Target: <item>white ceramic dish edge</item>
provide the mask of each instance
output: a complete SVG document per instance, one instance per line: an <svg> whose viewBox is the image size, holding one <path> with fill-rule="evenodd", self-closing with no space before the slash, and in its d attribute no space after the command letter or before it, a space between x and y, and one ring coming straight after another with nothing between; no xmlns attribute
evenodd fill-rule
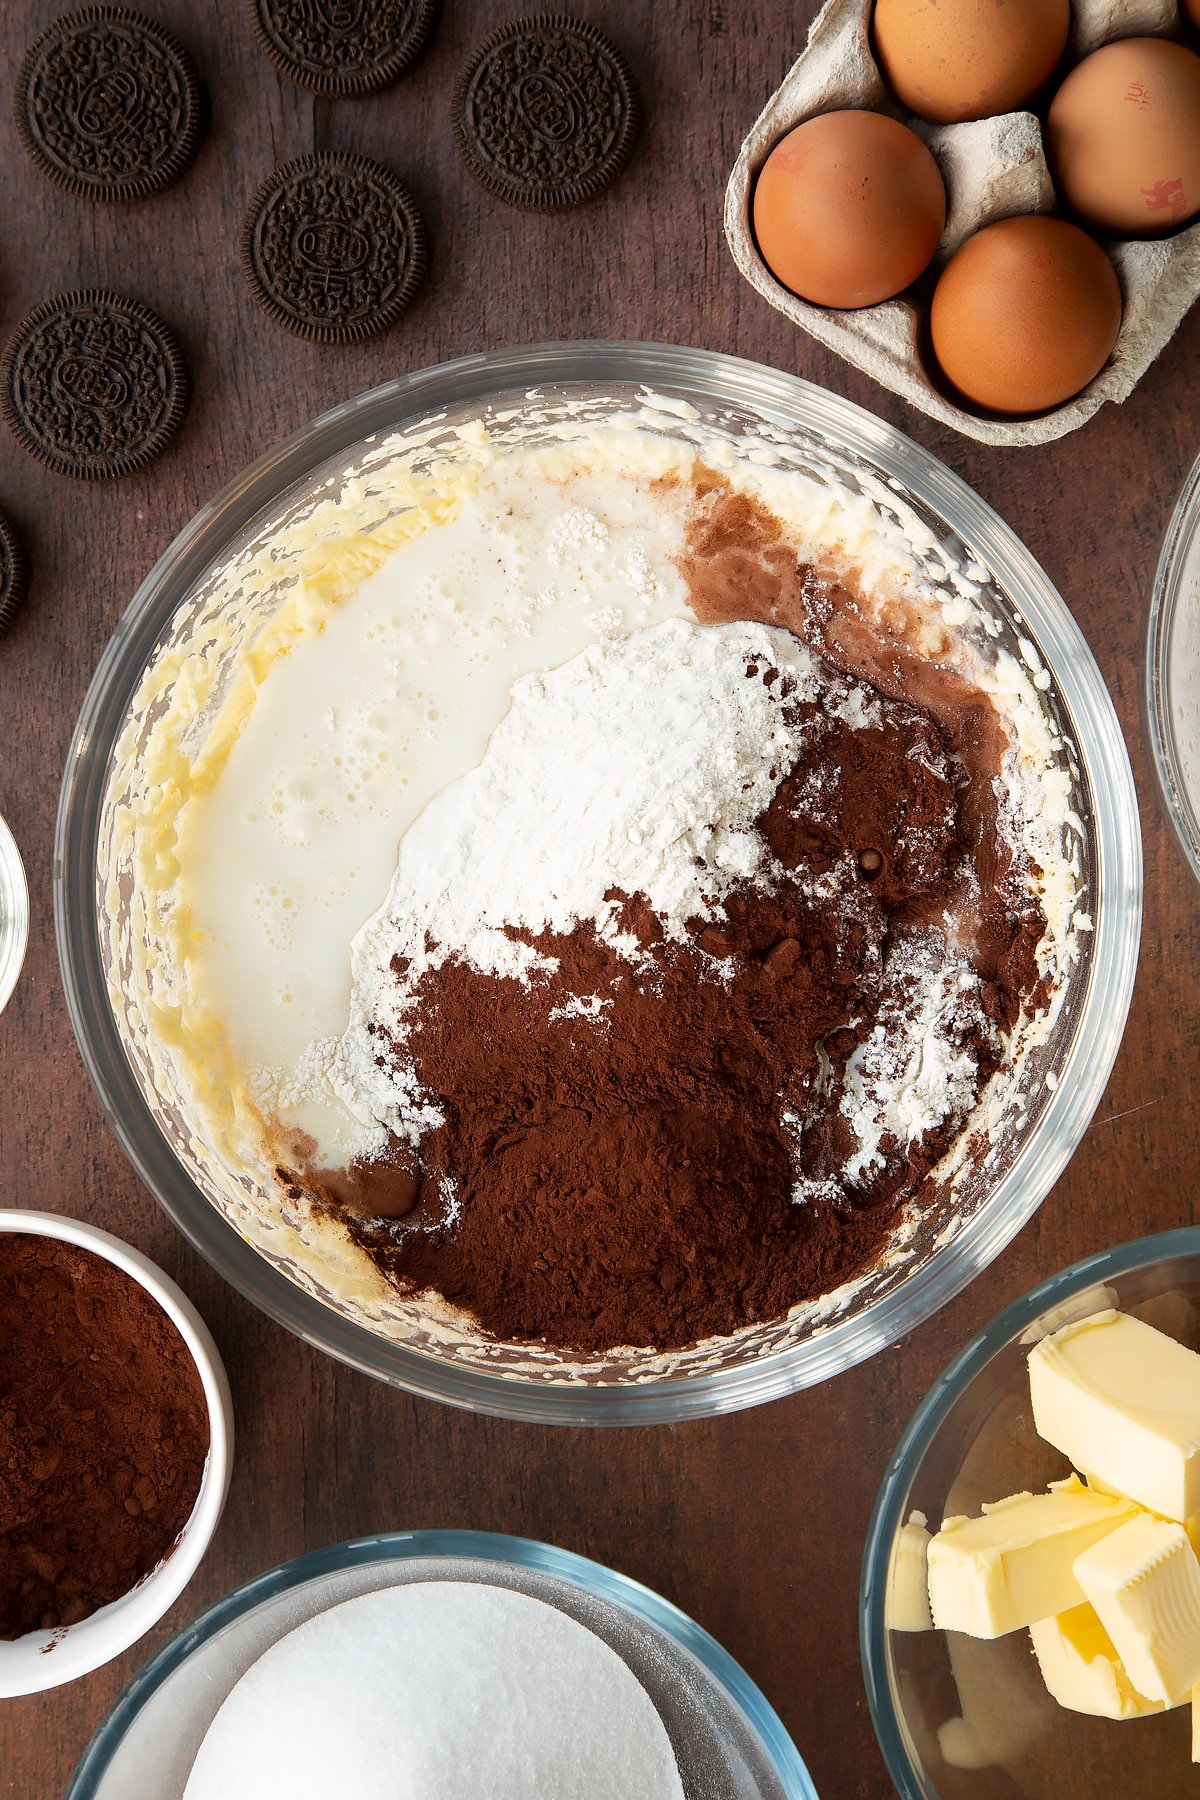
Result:
<svg viewBox="0 0 1200 1800"><path fill-rule="evenodd" d="M23 863L14 837L4 818L0 815L0 1014L2 1014L14 990L24 962L29 936L29 891Z"/></svg>

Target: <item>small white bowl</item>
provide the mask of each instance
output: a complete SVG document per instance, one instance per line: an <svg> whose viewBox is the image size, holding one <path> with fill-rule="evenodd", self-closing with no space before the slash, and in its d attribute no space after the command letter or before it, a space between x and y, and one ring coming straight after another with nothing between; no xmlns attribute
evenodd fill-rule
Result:
<svg viewBox="0 0 1200 1800"><path fill-rule="evenodd" d="M197 1498L188 1521L168 1557L127 1594L74 1625L56 1630L31 1632L16 1640L0 1641L0 1700L31 1694L59 1686L91 1672L115 1658L145 1634L175 1602L194 1573L210 1543L222 1513L230 1481L233 1441L232 1403L226 1373L210 1333L193 1305L167 1276L144 1255L105 1231L74 1220L36 1211L1 1208L0 1231L51 1237L93 1253L126 1272L155 1299L176 1327L194 1361L202 1383L209 1417L210 1445Z"/></svg>
<svg viewBox="0 0 1200 1800"><path fill-rule="evenodd" d="M14 838L4 819L0 815L0 1014L4 1010L18 979L27 949L29 929L29 893L23 864Z"/></svg>

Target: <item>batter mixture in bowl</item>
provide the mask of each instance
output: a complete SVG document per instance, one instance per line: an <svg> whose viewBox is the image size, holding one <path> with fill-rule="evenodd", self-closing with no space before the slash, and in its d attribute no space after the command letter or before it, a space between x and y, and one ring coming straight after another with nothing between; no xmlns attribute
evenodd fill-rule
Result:
<svg viewBox="0 0 1200 1800"><path fill-rule="evenodd" d="M385 1331L486 1351L490 1343L627 1366L794 1316L877 1270L1025 1108L1024 1069L1061 1008L1079 929L1080 844L1069 756L1042 698L1049 683L1028 643L1010 643L978 600L980 571L957 567L893 499L819 477L775 434L727 436L652 395L623 411L538 407L380 442L309 490L213 573L147 673L112 774L109 902L114 960L127 962L131 1035L188 1121L192 1150L238 1229L336 1304Z"/></svg>

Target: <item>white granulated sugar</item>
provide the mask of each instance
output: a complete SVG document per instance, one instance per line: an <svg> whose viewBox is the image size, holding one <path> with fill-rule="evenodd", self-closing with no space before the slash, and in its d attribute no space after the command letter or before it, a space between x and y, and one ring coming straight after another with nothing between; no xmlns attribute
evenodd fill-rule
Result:
<svg viewBox="0 0 1200 1800"><path fill-rule="evenodd" d="M683 1800L684 1792L666 1729L646 1692L620 1657L590 1631L543 1602L521 1593L474 1583L420 1582L360 1595L308 1620L273 1646L244 1674L216 1714L193 1766L183 1800L259 1800L265 1795L301 1800L469 1800Z"/></svg>
<svg viewBox="0 0 1200 1800"><path fill-rule="evenodd" d="M432 1121L405 1068L379 1069L373 1024L402 1035L413 991L424 973L453 955L485 973L523 978L547 963L504 928L565 934L585 920L624 956L637 956L636 942L620 931L610 889L646 897L668 939L684 940L687 921L712 916L736 882L770 873L767 847L753 826L799 751L782 688L746 674L751 665L782 672L798 699L820 699L825 712L862 719L862 694L821 671L808 649L788 632L746 622L709 628L671 620L591 647L555 670L523 676L479 766L437 794L405 834L388 900L355 938L350 1023L330 1071L334 1086L360 1118L379 1121L414 1141ZM392 970L397 956L408 964L402 980Z"/></svg>

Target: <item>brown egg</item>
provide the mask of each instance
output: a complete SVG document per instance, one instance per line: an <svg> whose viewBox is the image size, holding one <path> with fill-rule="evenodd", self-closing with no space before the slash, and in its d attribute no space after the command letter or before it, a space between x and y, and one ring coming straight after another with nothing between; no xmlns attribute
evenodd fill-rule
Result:
<svg viewBox="0 0 1200 1800"><path fill-rule="evenodd" d="M902 103L920 116L939 122L972 120L1014 110L1030 99L1052 74L1065 48L1069 26L1069 0L876 0L874 15L875 49L883 74Z"/></svg>
<svg viewBox="0 0 1200 1800"><path fill-rule="evenodd" d="M796 127L773 148L758 177L753 196L753 225L762 256L780 282L801 297L819 305L846 309L868 306L895 295L915 280L929 263L945 225L946 197L941 174L929 149L905 125L875 112L846 110L819 115Z"/></svg>
<svg viewBox="0 0 1200 1800"><path fill-rule="evenodd" d="M1090 224L1119 236L1154 235L1174 230L1200 210L1200 55L1165 39L1141 37L1111 42L1081 62L1068 76L1055 96L1047 117L1047 146L1059 195Z"/></svg>
<svg viewBox="0 0 1200 1800"><path fill-rule="evenodd" d="M939 365L956 388L976 405L1003 414L1030 415L1057 406L1081 390L1099 372L1113 349L1121 321L1122 301L1115 270L1100 246L1080 229L1057 218L1022 216L995 222L968 239L947 264L935 289L931 317L932 342Z"/></svg>
<svg viewBox="0 0 1200 1800"><path fill-rule="evenodd" d="M1200 30L1200 0L1181 0L1180 9L1181 15L1184 21Z"/></svg>

